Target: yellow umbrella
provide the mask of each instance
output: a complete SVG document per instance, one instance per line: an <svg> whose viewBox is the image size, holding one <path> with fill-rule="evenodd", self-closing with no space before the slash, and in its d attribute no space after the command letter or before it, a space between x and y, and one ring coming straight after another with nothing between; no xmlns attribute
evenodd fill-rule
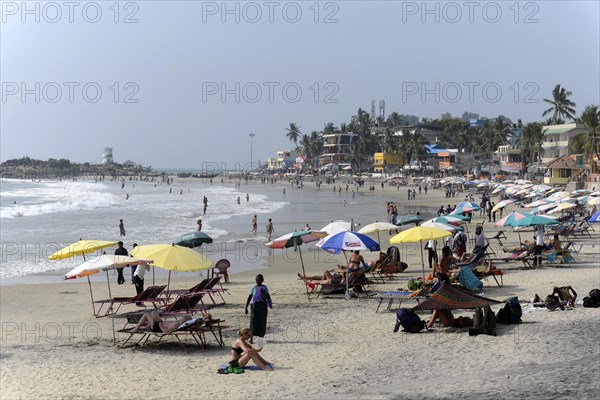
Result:
<svg viewBox="0 0 600 400"><path fill-rule="evenodd" d="M184 271L188 272L202 270L208 270L212 265L212 261L207 258L202 254L195 251L189 248L172 244L156 244L135 247L131 252L131 256L141 259L148 259L153 260L153 264L159 268L171 271Z"/></svg>
<svg viewBox="0 0 600 400"><path fill-rule="evenodd" d="M68 246L54 253L48 257L51 260L58 260L62 259L69 258L76 255L84 255L84 259L86 254L92 253L97 250L108 247L114 246L118 243L115 241L85 240L79 240L79 241Z"/></svg>
<svg viewBox="0 0 600 400"><path fill-rule="evenodd" d="M423 279L425 275L422 241L435 240L451 236L450 232L441 229L430 227L418 226L404 231L390 238L390 244L410 243L421 242L421 257L423 273Z"/></svg>

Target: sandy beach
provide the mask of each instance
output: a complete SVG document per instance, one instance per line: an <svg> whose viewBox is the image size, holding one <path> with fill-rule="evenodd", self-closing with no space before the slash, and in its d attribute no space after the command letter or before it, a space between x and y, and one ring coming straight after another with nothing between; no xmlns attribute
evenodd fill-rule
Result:
<svg viewBox="0 0 600 400"><path fill-rule="evenodd" d="M469 336L466 329L436 327L420 334L394 333L395 313L382 310L375 312L379 300L362 298L346 300L340 295L308 300L304 284L295 276L301 269L298 255L293 249L268 251L263 242L249 242L234 249L237 254L228 254L234 272L255 262L259 269L231 274L225 305L211 309L212 316L226 321L225 346L221 347L209 336L207 350L198 349L190 340L187 355L172 337L141 347L119 348L113 344L113 326L122 327L123 318L93 318L87 282L83 279L58 283L3 286L1 292L0 399L115 399L248 398L367 399L450 398L481 399L597 398L600 382L600 309L583 308L579 303L575 309L555 312L523 305L523 322L518 325L498 325L498 336ZM287 185L289 204L274 215L276 237L299 227L292 214L311 207L316 210L308 224L317 229L331 220L355 218L364 224L385 219L385 201L395 201L431 219L440 205L449 203L441 190L432 190L407 204L406 187L377 189L371 194L364 187L354 200L350 194L333 195L332 186L323 185L318 195L310 182L302 192ZM556 286L573 285L580 301L592 289L600 287L599 228L590 237L579 237L575 240L583 246L574 264L525 269L520 262L495 264L504 271L504 286L499 288L491 278L484 282L484 296L503 301L510 295L526 301L538 293L543 299ZM217 375L217 366L229 360L229 345L236 339L236 330L249 324L243 306L258 270L264 275L275 305L269 312L267 342L262 355L276 365L273 372L248 371L239 375ZM421 275L421 245L400 246L402 258L410 267L394 279L371 287L374 292L407 288L407 279ZM343 262L343 256L332 256L307 244L301 249L307 274L318 274ZM201 281L201 273L179 274L171 282L172 288L187 288ZM132 296L135 292L132 284L112 285L112 296ZM97 279L93 285L97 299L107 295L105 284ZM492 237L499 229L485 221L486 236ZM388 248L389 233L381 233L381 248ZM518 244L518 234L509 232L507 244ZM477 213L469 227L470 233L482 218ZM265 215L260 217L259 234L263 235ZM455 316L472 316L472 311L455 312ZM366 260L374 260L379 255L364 253ZM121 311L132 311L138 308L131 304ZM503 251L493 241L494 252ZM463 201L459 194L451 203ZM125 334L117 334L117 340L124 340ZM412 308L415 302L404 303ZM249 225L245 219L239 224Z"/></svg>

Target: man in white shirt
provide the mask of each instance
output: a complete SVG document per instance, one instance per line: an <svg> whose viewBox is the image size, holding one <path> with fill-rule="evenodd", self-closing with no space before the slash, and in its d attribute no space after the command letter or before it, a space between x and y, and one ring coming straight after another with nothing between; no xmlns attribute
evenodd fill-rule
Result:
<svg viewBox="0 0 600 400"><path fill-rule="evenodd" d="M481 249L487 245L487 238L484 232L483 231L483 227L480 225L478 225L473 235L475 248L474 246L473 252L474 254L479 252Z"/></svg>
<svg viewBox="0 0 600 400"><path fill-rule="evenodd" d="M144 280L145 272L150 270L150 269L149 265L145 265L141 264L143 265L138 265L134 273L134 275L133 279L137 294L143 293L144 289ZM136 303L136 305L141 306L143 306L143 303Z"/></svg>

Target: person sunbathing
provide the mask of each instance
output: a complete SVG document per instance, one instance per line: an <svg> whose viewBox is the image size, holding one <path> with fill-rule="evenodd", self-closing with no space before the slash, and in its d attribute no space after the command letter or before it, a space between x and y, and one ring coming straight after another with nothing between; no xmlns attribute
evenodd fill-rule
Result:
<svg viewBox="0 0 600 400"><path fill-rule="evenodd" d="M297 274L299 278L303 280L309 287L313 288L319 285L325 285L329 284L336 285L342 285L346 284L346 278L347 274L360 274L357 276L350 275L351 282L360 279L363 274L364 270L360 268L348 268L342 265L338 265L338 269L343 271L340 273L333 273L329 270L325 270L322 275L321 279L311 280L306 277L306 276L299 273Z"/></svg>
<svg viewBox="0 0 600 400"><path fill-rule="evenodd" d="M251 359L261 370L270 371L268 366L272 365L258 354L262 351L262 348L255 348L247 342L251 337L251 333L249 328L243 328L238 331L239 338L235 340L231 347L231 357L229 364L233 367L245 367Z"/></svg>
<svg viewBox="0 0 600 400"><path fill-rule="evenodd" d="M521 242L519 247L512 248L508 248L504 247L502 248L505 253L518 253L527 252L531 253L534 252L536 246L534 241L533 242L526 241L522 243Z"/></svg>
<svg viewBox="0 0 600 400"><path fill-rule="evenodd" d="M140 332L144 328L156 333L171 333L175 331L183 324L187 321L192 320L192 315L187 314L171 322L163 321L159 313L155 310L143 314L138 323L130 332ZM204 318L204 322L210 321L212 318L209 313Z"/></svg>
<svg viewBox="0 0 600 400"><path fill-rule="evenodd" d="M439 319L442 327L450 327L454 326L454 318L452 312L449 310L433 310L430 318L426 325L427 328L432 328L437 319Z"/></svg>

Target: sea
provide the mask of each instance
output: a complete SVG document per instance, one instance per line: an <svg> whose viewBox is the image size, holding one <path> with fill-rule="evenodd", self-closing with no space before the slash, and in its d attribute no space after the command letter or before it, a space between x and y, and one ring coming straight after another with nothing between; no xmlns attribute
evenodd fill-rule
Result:
<svg viewBox="0 0 600 400"><path fill-rule="evenodd" d="M196 229L196 221L202 218L203 230L215 241L195 249L214 261L223 258L232 259L232 272L263 268L263 258L268 250L264 245L267 241L265 225L268 218L272 218L275 230L274 238L309 224L312 229L318 229L336 219L354 220L358 225L386 219L385 202L373 204L366 189L361 189L354 199L342 183L342 193L335 194L329 184L318 190L304 190L285 182L268 184L221 181L216 177L212 183L207 180L168 184L142 181L52 181L2 180L0 188L0 230L1 242L0 285L59 282L65 273L83 261L82 256L56 261L49 260L47 256L80 239L95 240L123 241L126 249L131 250L133 244L172 243L179 235ZM252 215L258 215L258 235L251 234ZM124 221L126 236L119 236L119 219ZM390 201L396 201L400 194L390 189ZM418 210L405 205L401 212L413 213ZM203 199L206 195L208 202L207 212L203 214ZM432 206L430 212L434 213L437 208Z"/></svg>

